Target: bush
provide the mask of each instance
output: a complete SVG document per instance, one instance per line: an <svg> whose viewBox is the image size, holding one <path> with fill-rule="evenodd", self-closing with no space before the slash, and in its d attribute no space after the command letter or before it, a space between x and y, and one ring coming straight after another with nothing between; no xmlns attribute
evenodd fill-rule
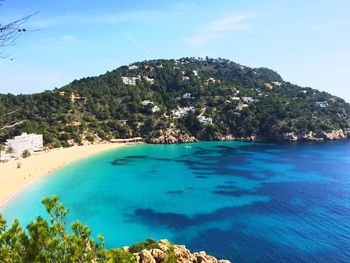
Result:
<svg viewBox="0 0 350 263"><path fill-rule="evenodd" d="M94 136L90 135L88 135L85 137L86 139L87 140L91 143L93 143L95 140Z"/></svg>
<svg viewBox="0 0 350 263"><path fill-rule="evenodd" d="M61 146L65 148L66 148L73 146L68 143L69 142L64 141L62 143L61 141Z"/></svg>
<svg viewBox="0 0 350 263"><path fill-rule="evenodd" d="M167 251L167 255L164 260L164 263L176 263L177 261L174 253L174 249L172 247Z"/></svg>
<svg viewBox="0 0 350 263"><path fill-rule="evenodd" d="M122 249L112 249L107 252L107 262L112 263L136 263L136 259L133 254L129 252Z"/></svg>
<svg viewBox="0 0 350 263"><path fill-rule="evenodd" d="M145 249L158 248L157 242L153 239L149 238L147 240L133 245L129 248L129 251L132 253L136 253L140 252Z"/></svg>
<svg viewBox="0 0 350 263"><path fill-rule="evenodd" d="M58 196L54 196L51 198L44 198L42 202L49 216L50 220L46 220L40 217L30 223L25 232L16 219L9 229L6 222L0 214L0 262L94 262L105 262L105 250L103 246L104 243L102 235L97 238L101 241L97 244L90 236L91 230L86 226L77 221L72 223L70 231L66 225L66 218L69 210L64 207L59 201Z"/></svg>
<svg viewBox="0 0 350 263"><path fill-rule="evenodd" d="M23 159L24 158L27 158L31 156L31 154L29 150L24 150L22 154Z"/></svg>

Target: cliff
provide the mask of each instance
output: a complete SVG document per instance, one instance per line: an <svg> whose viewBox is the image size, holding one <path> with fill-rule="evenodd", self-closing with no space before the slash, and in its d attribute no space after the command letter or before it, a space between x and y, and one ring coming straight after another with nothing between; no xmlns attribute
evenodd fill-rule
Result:
<svg viewBox="0 0 350 263"><path fill-rule="evenodd" d="M311 131L307 133L298 134L294 133L287 133L282 135L282 139L284 140L293 141L324 141L337 140L346 139L350 137L350 133L348 129L342 130L344 129L338 129L340 130L335 130L328 132L323 131L319 132L313 132Z"/></svg>
<svg viewBox="0 0 350 263"><path fill-rule="evenodd" d="M168 240L161 240L155 243L152 248L144 249L140 252L134 254L136 262L141 263L157 263L166 262L189 263L230 263L230 260L219 260L212 256L208 255L204 251L191 253L185 246L181 245L175 245L171 244ZM128 247L123 248L128 252Z"/></svg>

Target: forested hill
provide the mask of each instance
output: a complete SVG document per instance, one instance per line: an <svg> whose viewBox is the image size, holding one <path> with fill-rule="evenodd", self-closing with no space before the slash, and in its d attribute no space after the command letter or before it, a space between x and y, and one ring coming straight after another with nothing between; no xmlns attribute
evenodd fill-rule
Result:
<svg viewBox="0 0 350 263"><path fill-rule="evenodd" d="M283 80L279 74L267 68L249 68L224 59L207 59L184 58L177 60L156 60L140 62L125 66L97 77L90 77L77 80L62 88L31 95L0 95L0 142L23 132L43 133L45 143L56 147L91 141L108 140L115 138L143 137L150 142L176 142L197 140L211 140L236 138L245 139L268 139L301 140L337 138L346 137L350 123L350 106L342 99L314 89L299 87ZM332 131L334 136L328 136Z"/></svg>

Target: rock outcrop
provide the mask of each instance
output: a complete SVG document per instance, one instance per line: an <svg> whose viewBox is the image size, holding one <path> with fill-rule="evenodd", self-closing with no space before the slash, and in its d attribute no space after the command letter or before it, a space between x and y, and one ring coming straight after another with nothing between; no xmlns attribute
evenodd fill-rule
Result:
<svg viewBox="0 0 350 263"><path fill-rule="evenodd" d="M176 129L169 128L169 129L162 131L162 134L158 137L149 139L147 142L157 144L167 144L182 143L186 143L198 141L195 137L191 136L183 131Z"/></svg>
<svg viewBox="0 0 350 263"><path fill-rule="evenodd" d="M294 132L279 134L279 133L264 137L254 135L250 136L242 137L235 137L232 135L217 135L217 137L209 139L203 139L206 140L212 140L229 141L233 140L246 141L271 140L294 141L319 141L338 140L350 138L350 129L340 129L338 130L334 130L330 132L321 131L319 132L315 132L311 131L307 133L294 133ZM196 137L190 135L184 131L172 127L162 131L161 135L157 137L148 139L146 142L156 144L166 144L187 143L199 141Z"/></svg>
<svg viewBox="0 0 350 263"><path fill-rule="evenodd" d="M166 262L169 257L173 257L177 263L232 263L228 260L219 260L212 256L208 255L204 251L191 253L185 246L181 245L176 245L172 244L167 240L160 240L154 245L158 248L145 249L138 253L134 253L137 263L159 263Z"/></svg>
<svg viewBox="0 0 350 263"><path fill-rule="evenodd" d="M348 130L344 130L340 129L338 130L334 130L330 132L320 131L322 132L312 132L300 134L291 133L287 133L283 134L282 138L283 140L294 141L318 141L337 140L349 138L350 134Z"/></svg>

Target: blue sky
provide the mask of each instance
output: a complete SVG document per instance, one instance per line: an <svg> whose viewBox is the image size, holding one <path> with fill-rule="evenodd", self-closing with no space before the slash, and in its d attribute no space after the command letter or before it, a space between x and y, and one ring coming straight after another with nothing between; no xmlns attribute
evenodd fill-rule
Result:
<svg viewBox="0 0 350 263"><path fill-rule="evenodd" d="M254 67L269 67L280 73L285 80L304 86L308 86L329 92L342 97L350 102L350 92L348 78L350 71L350 0L249 0L184 1L164 0L135 1L109 0L65 0L57 1L35 0L5 0L0 8L0 22L4 23L33 12L40 11L26 25L31 31L21 36L16 45L2 50L16 59L12 60L0 60L0 93L33 93L61 86L82 77L102 74L119 66L146 59L192 57L223 57L244 65Z"/></svg>

